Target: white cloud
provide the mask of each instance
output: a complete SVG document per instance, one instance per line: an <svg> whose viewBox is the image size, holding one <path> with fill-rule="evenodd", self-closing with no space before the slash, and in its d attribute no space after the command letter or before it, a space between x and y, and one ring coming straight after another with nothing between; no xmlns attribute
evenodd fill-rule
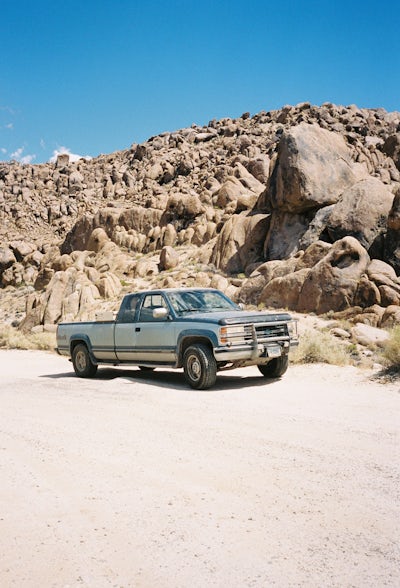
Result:
<svg viewBox="0 0 400 588"><path fill-rule="evenodd" d="M24 150L24 147L21 147L11 154L11 157L17 160L21 157Z"/></svg>
<svg viewBox="0 0 400 588"><path fill-rule="evenodd" d="M54 163L56 162L58 155L64 154L68 154L69 155L69 159L70 163L78 161L80 159L85 159L89 160L93 158L90 156L84 156L72 153L70 149L66 147L62 146L59 146L58 148L53 151L53 155L52 156L49 160L49 162Z"/></svg>
<svg viewBox="0 0 400 588"><path fill-rule="evenodd" d="M0 150L2 154L6 154L7 152L8 151L4 148L1 148Z"/></svg>
<svg viewBox="0 0 400 588"><path fill-rule="evenodd" d="M22 164L30 164L36 158L36 154L31 154L23 155L24 149L26 148L22 147L19 147L15 152L11 153L10 157L15 160Z"/></svg>
<svg viewBox="0 0 400 588"><path fill-rule="evenodd" d="M9 123L5 125L5 128L8 129L12 130L14 128L14 124L13 123Z"/></svg>

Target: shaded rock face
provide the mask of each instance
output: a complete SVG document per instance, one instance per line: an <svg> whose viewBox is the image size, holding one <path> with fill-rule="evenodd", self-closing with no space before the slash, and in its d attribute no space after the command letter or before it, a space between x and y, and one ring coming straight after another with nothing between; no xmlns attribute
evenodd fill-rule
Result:
<svg viewBox="0 0 400 588"><path fill-rule="evenodd" d="M242 214L232 216L223 227L217 238L211 261L217 267L227 273L240 273L246 270L247 267L262 258L262 248L266 230L269 221L268 215L241 213Z"/></svg>
<svg viewBox="0 0 400 588"><path fill-rule="evenodd" d="M346 311L353 306L376 325L385 318L387 324L398 315L385 309L399 306L400 242L400 185L399 156L400 114L373 109L304 103L279 110L217 121L153 137L141 145L88 161L70 162L68 157L58 157L56 164L26 165L0 163L0 296L14 288L27 293L27 325L89 316L95 307L120 295L123 282L131 288L216 283L237 300L315 312ZM369 259L390 266L392 273L368 270ZM193 271L185 271L186 259L198 265L198 282Z"/></svg>

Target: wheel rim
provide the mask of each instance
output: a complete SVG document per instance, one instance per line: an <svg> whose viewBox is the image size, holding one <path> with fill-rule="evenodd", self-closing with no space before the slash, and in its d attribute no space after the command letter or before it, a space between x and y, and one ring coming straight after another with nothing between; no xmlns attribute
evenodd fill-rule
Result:
<svg viewBox="0 0 400 588"><path fill-rule="evenodd" d="M201 364L197 356L193 355L188 356L187 365L187 371L189 376L193 381L197 381L200 379L201 375Z"/></svg>
<svg viewBox="0 0 400 588"><path fill-rule="evenodd" d="M78 351L75 358L76 365L79 371L84 371L86 368L87 364L86 360L86 356L84 352L82 351Z"/></svg>

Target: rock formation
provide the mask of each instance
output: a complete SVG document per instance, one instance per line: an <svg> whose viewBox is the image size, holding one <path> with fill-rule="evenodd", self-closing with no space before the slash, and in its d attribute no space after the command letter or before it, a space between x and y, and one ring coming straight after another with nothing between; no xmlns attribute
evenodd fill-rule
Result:
<svg viewBox="0 0 400 588"><path fill-rule="evenodd" d="M206 125L163 133L124 151L71 163L67 155L60 155L55 164L23 165L13 162L0 164L0 318L28 330L67 319L93 318L99 308L115 308L122 292L147 287L200 284L220 288L241 302L315 313L339 312L376 327L398 321L400 305L400 113L340 106L327 103L319 107L306 103L233 119L212 120Z"/></svg>

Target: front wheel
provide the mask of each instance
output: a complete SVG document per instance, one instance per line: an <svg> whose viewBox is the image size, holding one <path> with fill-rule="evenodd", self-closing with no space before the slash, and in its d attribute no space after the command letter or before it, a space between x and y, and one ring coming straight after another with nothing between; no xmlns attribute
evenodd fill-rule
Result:
<svg viewBox="0 0 400 588"><path fill-rule="evenodd" d="M72 361L75 372L78 377L84 378L88 378L92 377L96 374L98 366L94 364L91 360L87 347L83 344L78 344L74 349L72 353Z"/></svg>
<svg viewBox="0 0 400 588"><path fill-rule="evenodd" d="M260 365L257 366L262 375L267 378L278 378L282 376L286 372L288 367L289 359L288 355L284 355L273 359L266 364Z"/></svg>
<svg viewBox="0 0 400 588"><path fill-rule="evenodd" d="M193 345L187 348L184 353L183 362L185 378L191 387L197 389L208 389L216 382L217 364L212 351L207 345L199 343L200 344Z"/></svg>

